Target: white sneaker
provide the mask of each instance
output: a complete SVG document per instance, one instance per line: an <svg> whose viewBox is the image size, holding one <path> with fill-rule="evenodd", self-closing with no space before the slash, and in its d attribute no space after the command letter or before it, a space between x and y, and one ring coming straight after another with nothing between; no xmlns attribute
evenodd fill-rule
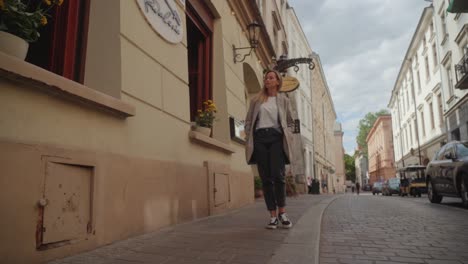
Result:
<svg viewBox="0 0 468 264"><path fill-rule="evenodd" d="M281 222L283 228L290 228L292 227L292 223L291 221L286 214L287 213L283 213L278 215L280 216L278 217L280 222Z"/></svg>
<svg viewBox="0 0 468 264"><path fill-rule="evenodd" d="M276 229L279 223L278 218L276 217L271 217L269 224L265 227L268 229Z"/></svg>

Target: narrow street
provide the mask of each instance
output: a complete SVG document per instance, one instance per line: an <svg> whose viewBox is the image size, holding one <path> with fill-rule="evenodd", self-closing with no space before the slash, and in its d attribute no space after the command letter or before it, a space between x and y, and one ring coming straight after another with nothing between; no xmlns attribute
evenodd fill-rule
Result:
<svg viewBox="0 0 468 264"><path fill-rule="evenodd" d="M468 263L468 211L460 207L460 199L450 198L445 197L441 204L431 204L425 196L421 198L375 196L366 192L364 195L349 194L341 197L330 204L323 216L320 249L320 263L357 263L361 264L400 263L457 264Z"/></svg>

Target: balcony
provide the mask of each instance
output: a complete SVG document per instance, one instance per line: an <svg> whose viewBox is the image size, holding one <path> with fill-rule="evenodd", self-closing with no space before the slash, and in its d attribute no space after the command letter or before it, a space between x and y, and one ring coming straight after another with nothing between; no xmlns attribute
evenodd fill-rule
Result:
<svg viewBox="0 0 468 264"><path fill-rule="evenodd" d="M455 88L462 89L468 89L468 48L465 52L465 54L462 58L459 63L455 65L456 80L457 82L455 86Z"/></svg>

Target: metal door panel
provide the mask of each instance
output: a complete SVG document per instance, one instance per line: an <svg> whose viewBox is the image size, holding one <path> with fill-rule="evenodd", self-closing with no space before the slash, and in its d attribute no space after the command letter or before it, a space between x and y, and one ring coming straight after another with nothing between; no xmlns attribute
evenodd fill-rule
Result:
<svg viewBox="0 0 468 264"><path fill-rule="evenodd" d="M52 162L47 162L45 187L44 194L47 204L44 209L43 224L43 239L42 243L45 244L75 239L86 235L91 219L91 202L92 180L92 167L79 166L75 165Z"/></svg>

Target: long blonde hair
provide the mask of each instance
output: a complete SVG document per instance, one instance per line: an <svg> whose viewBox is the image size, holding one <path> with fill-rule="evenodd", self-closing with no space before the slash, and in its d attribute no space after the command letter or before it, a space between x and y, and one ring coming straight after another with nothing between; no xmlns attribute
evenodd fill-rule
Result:
<svg viewBox="0 0 468 264"><path fill-rule="evenodd" d="M260 102L263 103L267 101L269 96L268 95L268 91L264 84L263 85L261 91L256 95L255 99ZM266 71L263 77L263 81L264 81L266 77L270 72L274 72L277 78L279 83L278 88L278 93L280 89L281 89L283 81L282 76L278 71L270 69Z"/></svg>

